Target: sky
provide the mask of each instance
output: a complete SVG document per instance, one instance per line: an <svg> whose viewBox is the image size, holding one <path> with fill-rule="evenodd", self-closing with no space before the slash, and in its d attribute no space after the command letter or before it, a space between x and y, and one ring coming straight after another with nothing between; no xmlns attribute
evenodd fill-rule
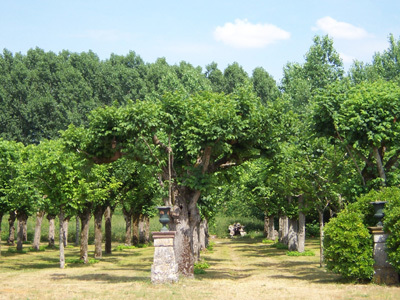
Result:
<svg viewBox="0 0 400 300"><path fill-rule="evenodd" d="M397 41L400 37L400 0L279 0L200 0L196 1L170 0L86 0L0 0L0 50L6 49L14 53L19 52L25 54L29 49L38 47L44 50L58 53L63 50L74 52L86 52L90 50L97 54L101 60L109 58L111 54L125 55L133 51L148 63L155 62L157 58L164 57L170 65L184 61L203 68L212 62L216 62L221 71L234 62L239 63L250 76L256 67L262 67L279 82L283 74L283 69L287 63L303 63L305 55L311 46L315 35L329 35L333 40L336 51L341 55L346 71L351 66L354 60L370 63L375 52L382 52L389 48L388 37L392 33Z"/></svg>

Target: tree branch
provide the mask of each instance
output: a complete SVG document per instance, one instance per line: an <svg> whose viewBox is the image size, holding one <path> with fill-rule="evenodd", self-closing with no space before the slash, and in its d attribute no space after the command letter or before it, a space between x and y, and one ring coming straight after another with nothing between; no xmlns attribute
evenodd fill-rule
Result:
<svg viewBox="0 0 400 300"><path fill-rule="evenodd" d="M398 150L397 150L393 156L389 159L385 165L385 169L388 170L394 166L397 162L399 158L400 154L400 149Z"/></svg>

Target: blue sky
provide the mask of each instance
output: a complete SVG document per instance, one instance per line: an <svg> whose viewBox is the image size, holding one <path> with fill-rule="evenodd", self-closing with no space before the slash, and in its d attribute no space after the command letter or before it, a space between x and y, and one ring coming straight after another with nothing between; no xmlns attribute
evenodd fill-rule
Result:
<svg viewBox="0 0 400 300"><path fill-rule="evenodd" d="M145 62L153 62L160 57L165 57L170 64L176 64L183 60L203 68L214 60L222 71L229 63L238 62L250 75L255 67L264 67L278 82L282 76L283 67L289 62L297 62L302 63L315 35L330 35L347 68L351 65L354 59L370 63L374 53L388 48L388 36L392 33L396 39L400 39L400 0L300 0L296 1L238 0L166 1L90 0L86 1L68 0L0 0L0 48L16 52L26 53L28 49L38 47L47 51L58 52L65 49L75 52L92 50L102 59L108 58L111 53L125 55L131 50L141 56Z"/></svg>

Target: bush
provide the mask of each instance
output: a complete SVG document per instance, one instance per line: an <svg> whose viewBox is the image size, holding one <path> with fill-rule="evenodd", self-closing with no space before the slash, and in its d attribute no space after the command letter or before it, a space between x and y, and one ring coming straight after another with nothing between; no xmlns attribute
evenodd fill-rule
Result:
<svg viewBox="0 0 400 300"><path fill-rule="evenodd" d="M194 264L194 274L198 275L199 274L204 274L206 273L205 269L209 268L210 266L207 262L203 260L204 261L200 261Z"/></svg>
<svg viewBox="0 0 400 300"><path fill-rule="evenodd" d="M267 244L273 244L276 242L273 240L268 239L264 239L263 238L262 243Z"/></svg>
<svg viewBox="0 0 400 300"><path fill-rule="evenodd" d="M286 250L288 249L288 245L287 245L283 243L277 242L273 244L272 243L272 247L276 248L277 249Z"/></svg>
<svg viewBox="0 0 400 300"><path fill-rule="evenodd" d="M307 250L303 252L294 251L290 251L286 252L286 255L289 256L315 256L315 253L314 252L310 250Z"/></svg>
<svg viewBox="0 0 400 300"><path fill-rule="evenodd" d="M365 221L363 222L369 226L375 226L377 220L373 218L374 211L370 202L377 201L387 201L384 211L385 215L383 219L384 232L391 233L386 242L386 249L388 256L388 261L396 270L400 272L400 189L396 187L387 187L377 191L374 190L359 198L357 202L352 205L364 214Z"/></svg>
<svg viewBox="0 0 400 300"><path fill-rule="evenodd" d="M347 207L328 223L325 227L324 249L325 261L328 269L336 273L341 274L344 278L360 280L362 281L371 279L374 273L373 264L374 264L373 255L372 237L363 221L363 214L359 211L352 211Z"/></svg>

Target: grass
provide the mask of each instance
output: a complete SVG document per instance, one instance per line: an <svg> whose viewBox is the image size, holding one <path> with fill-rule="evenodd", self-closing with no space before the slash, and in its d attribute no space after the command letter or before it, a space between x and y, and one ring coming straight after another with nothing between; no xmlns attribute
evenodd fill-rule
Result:
<svg viewBox="0 0 400 300"><path fill-rule="evenodd" d="M314 256L287 256L286 251L276 248L271 244L262 243L262 238L241 237L232 239L213 239L212 251L202 252L202 260L196 267L195 279L181 278L177 284L152 285L150 280L154 249L150 246L146 248L129 248L117 251L87 265L81 263L79 259L79 247L70 247L65 249L67 268L59 269L59 253L57 249L47 249L43 251L20 253L8 252L8 247L2 242L2 255L0 259L0 299L111 299L116 298L139 299L189 299L193 300L206 299L300 299L394 299L399 299L400 286L382 286L371 284L365 285L343 282L341 278L319 267L318 241L314 239L306 240L306 249L318 254ZM89 255L92 259L94 253L94 245L89 245ZM117 247L119 243L114 243L113 248Z"/></svg>

